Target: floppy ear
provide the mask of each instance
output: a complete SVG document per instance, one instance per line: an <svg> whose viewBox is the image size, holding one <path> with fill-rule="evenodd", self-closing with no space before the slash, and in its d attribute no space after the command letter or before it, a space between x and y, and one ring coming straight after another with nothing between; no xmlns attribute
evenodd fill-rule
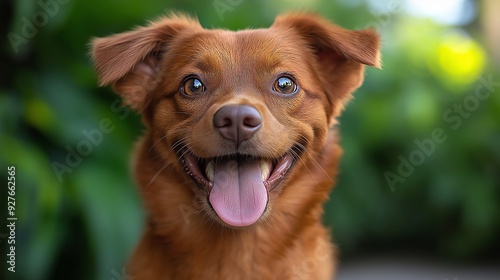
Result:
<svg viewBox="0 0 500 280"><path fill-rule="evenodd" d="M149 26L136 28L135 30L118 34L103 38L94 38L91 42L91 54L93 61L99 80L101 86L112 84L115 92L122 96L125 104L137 110L144 109L146 97L148 93L155 89L158 84L156 80L156 75L159 69L161 56L166 46L172 40L180 33L188 29L201 29L200 23L182 15L178 16L174 14L151 23Z"/></svg>
<svg viewBox="0 0 500 280"><path fill-rule="evenodd" d="M277 17L272 27L284 30L289 30L297 34L312 51L315 57L315 63L322 87L326 91L332 110L330 124L334 123L336 118L339 114L347 100L351 97L351 93L360 86L363 80L363 65L367 65L379 68L381 67L380 56L380 40L378 34L373 30L369 29L356 31L344 29L329 22L315 15L301 14L290 14Z"/></svg>

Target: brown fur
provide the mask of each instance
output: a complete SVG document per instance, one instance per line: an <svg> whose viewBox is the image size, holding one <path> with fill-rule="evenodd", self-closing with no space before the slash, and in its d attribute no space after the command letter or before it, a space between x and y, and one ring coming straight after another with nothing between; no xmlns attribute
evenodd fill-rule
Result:
<svg viewBox="0 0 500 280"><path fill-rule="evenodd" d="M92 55L101 85L113 84L114 90L124 98L124 102L141 113L148 130L137 146L134 169L137 182L149 217L145 232L128 265L128 274L142 280L158 279L332 279L335 269L335 253L327 230L321 225L322 209L332 187L341 150L337 145L336 130L331 128L352 92L361 85L363 78L363 64L379 67L379 37L371 30L354 31L343 29L313 15L291 14L278 17L271 28L237 31L203 29L197 21L183 16L172 15L132 31L93 40ZM234 148L214 130L212 119L215 112L225 104L250 104L262 114L262 127L254 136L243 143L237 152L265 158L279 158L295 145L301 145L303 150L283 181L270 192L267 209L258 222L249 227L235 228L224 225L207 201L207 193L198 187L184 171L176 150L180 144L202 158L221 156L235 152ZM269 91L278 74L283 72L292 73L301 89L292 97L278 96ZM192 73L199 74L209 93L194 97L186 97L178 92L184 76Z"/></svg>

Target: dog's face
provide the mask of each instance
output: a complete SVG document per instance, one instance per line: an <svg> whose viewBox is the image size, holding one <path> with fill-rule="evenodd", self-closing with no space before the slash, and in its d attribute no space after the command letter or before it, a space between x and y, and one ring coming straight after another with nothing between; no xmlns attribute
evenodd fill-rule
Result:
<svg viewBox="0 0 500 280"><path fill-rule="evenodd" d="M242 227L252 225L261 219L293 177L306 172L325 144L328 132L353 90L361 84L363 77L363 64L378 66L378 36L372 31L350 31L335 26L313 16L290 15L278 18L269 29L234 31L204 29L195 21L182 17L173 16L159 21L147 27L94 41L93 56L102 84L114 83L114 90L124 97L125 103L142 113L150 131L151 147L162 158L161 162L181 176L191 180L185 186L203 206L204 211L213 219L231 227Z"/></svg>

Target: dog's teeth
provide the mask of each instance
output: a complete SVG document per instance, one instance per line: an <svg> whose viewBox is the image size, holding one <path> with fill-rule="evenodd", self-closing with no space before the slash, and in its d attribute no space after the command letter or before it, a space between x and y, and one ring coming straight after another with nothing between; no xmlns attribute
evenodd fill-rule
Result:
<svg viewBox="0 0 500 280"><path fill-rule="evenodd" d="M270 166L268 162L264 160L261 159L260 162L260 167L262 176L262 180L265 181L267 180L270 174Z"/></svg>
<svg viewBox="0 0 500 280"><path fill-rule="evenodd" d="M213 181L214 179L214 161L210 161L206 166L205 173L206 171L207 178L210 180L208 181Z"/></svg>

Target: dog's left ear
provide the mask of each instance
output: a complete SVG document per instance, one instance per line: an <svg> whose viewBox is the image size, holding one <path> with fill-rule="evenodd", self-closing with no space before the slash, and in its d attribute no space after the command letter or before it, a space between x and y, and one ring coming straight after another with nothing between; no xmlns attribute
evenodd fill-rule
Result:
<svg viewBox="0 0 500 280"><path fill-rule="evenodd" d="M360 86L363 80L363 65L367 65L379 68L381 67L380 56L380 40L378 35L375 31L370 29L353 31L345 29L331 23L326 20L314 15L302 14L289 14L277 17L272 27L287 32L293 32L307 45L314 55L320 81L323 88L327 93L332 108L330 124L335 123L335 119L340 113L345 103L351 97L351 93Z"/></svg>

